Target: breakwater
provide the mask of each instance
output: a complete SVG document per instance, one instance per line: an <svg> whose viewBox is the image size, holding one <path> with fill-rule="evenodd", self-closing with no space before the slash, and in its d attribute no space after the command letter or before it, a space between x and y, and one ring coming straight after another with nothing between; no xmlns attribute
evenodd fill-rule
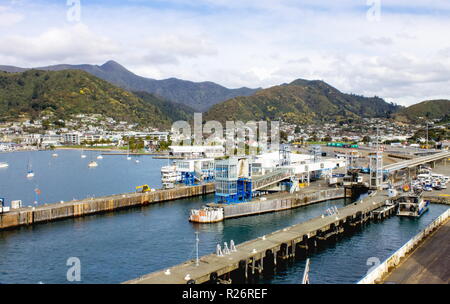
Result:
<svg viewBox="0 0 450 304"><path fill-rule="evenodd" d="M183 198L209 194L214 192L214 183L207 184L189 187L182 187L173 189L142 193L131 193L116 195L59 203L50 204L36 207L21 208L0 214L0 229L4 229L17 227L25 225L29 225L62 219L84 216L99 213L140 206Z"/></svg>
<svg viewBox="0 0 450 304"><path fill-rule="evenodd" d="M226 205L228 204L217 204L213 203L207 205L213 207L221 207L224 211L224 219L260 214L264 213L281 211L296 208L313 204L328 200L340 199L346 197L345 190L344 188L334 188L332 189L325 189L321 190L317 189L303 191L295 194L288 194L284 193L266 196L268 197L257 198L250 202Z"/></svg>

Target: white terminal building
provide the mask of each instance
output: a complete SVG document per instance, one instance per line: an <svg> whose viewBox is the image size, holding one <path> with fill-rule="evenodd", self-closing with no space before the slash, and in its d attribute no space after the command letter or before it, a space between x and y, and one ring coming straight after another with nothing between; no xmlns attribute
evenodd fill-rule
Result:
<svg viewBox="0 0 450 304"><path fill-rule="evenodd" d="M281 151L264 153L259 155L237 157L246 159L248 166L248 178L256 178L268 175L280 169L287 169L298 178L299 181L308 183L314 179L331 177L334 169L341 168L346 166L346 159L340 158L330 158L314 157L314 155L289 153L283 156ZM185 157L185 159L175 161L172 165L163 167L161 170L163 186L167 188L173 187L175 183L183 183L186 185L192 185L198 182L214 181L214 174L217 173L217 164L222 162L214 159L214 157L223 156L223 146L171 146L171 154L175 156Z"/></svg>
<svg viewBox="0 0 450 304"><path fill-rule="evenodd" d="M209 158L220 157L224 156L225 152L225 148L220 145L209 146L205 145L204 146L198 145L188 145L184 146L169 146L170 151L170 155L175 156L189 158L200 158L204 157Z"/></svg>
<svg viewBox="0 0 450 304"><path fill-rule="evenodd" d="M315 160L313 155L305 154L300 154L290 153L289 158L289 164L282 167L284 167L292 169L294 174L299 175L305 175L305 177L314 173L314 176L331 175L333 169L341 168L346 166L346 158L320 158ZM252 164L252 175L264 175L274 170L274 169L282 166L279 152L269 152L254 157Z"/></svg>

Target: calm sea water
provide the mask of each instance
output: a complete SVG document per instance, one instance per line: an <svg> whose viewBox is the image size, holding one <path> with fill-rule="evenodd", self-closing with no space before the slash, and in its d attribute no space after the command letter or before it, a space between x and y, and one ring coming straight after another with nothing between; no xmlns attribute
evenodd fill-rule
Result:
<svg viewBox="0 0 450 304"><path fill-rule="evenodd" d="M197 208L212 200L213 196L209 196L178 200L106 214L65 220L0 232L0 283L69 283L66 278L68 257L78 257L81 262L81 283L119 283L147 273L169 267L195 257L195 231L199 232L200 244L200 256L214 252L216 244L233 239L237 244L320 215L327 208L333 205L341 207L345 204L343 200L330 201L297 209L255 216L227 220L222 223L203 225L189 223L187 219L191 208ZM32 155L37 179L42 185L42 202L45 192L49 201L67 200L72 196L80 197L95 194L96 196L130 191L138 184L159 185L159 166L166 164L167 160L154 160L146 156L140 158L141 163L127 162L124 156L111 156L99 161L99 168L87 169L89 158L81 160L79 151L60 151L57 159L51 158L51 153L41 152ZM403 219L395 217L378 224L372 223L363 230L312 256L310 278L312 283L354 283L364 276L370 266L366 264L369 257L377 257L382 261L399 248L445 210L446 206L432 205L430 211L417 220ZM0 162L6 158L10 165L7 172L0 172L1 191L16 198L34 200L34 194L22 193L21 188L33 192L35 186L30 186L24 176L28 155L24 153L0 154ZM305 261L298 261L283 271L278 271L273 277L260 281L271 283L300 283ZM86 152L93 157L98 153ZM19 175L17 167L23 171Z"/></svg>
<svg viewBox="0 0 450 304"><path fill-rule="evenodd" d="M105 156L100 160L95 159L102 152L92 151L83 151L88 156L82 160L80 151L76 150L52 151L0 153L0 162L8 162L10 167L0 169L0 197L4 197L8 203L12 200L22 200L25 205L33 205L36 198L35 189L41 189L41 194L38 198L39 204L80 199L88 197L133 192L136 186L146 184L151 187L160 188L160 167L167 164L167 160L154 159L150 156L133 156L132 160L127 160L126 155L114 156ZM28 163L30 162L35 175L31 180L26 178ZM99 167L89 168L88 163L94 159ZM52 153L58 153L59 157L52 157ZM136 163L134 159L138 159L141 163Z"/></svg>

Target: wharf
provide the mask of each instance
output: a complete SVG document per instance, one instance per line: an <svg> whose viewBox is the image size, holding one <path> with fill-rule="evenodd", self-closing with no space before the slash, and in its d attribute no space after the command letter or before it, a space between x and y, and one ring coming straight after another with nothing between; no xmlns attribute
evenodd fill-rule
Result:
<svg viewBox="0 0 450 304"><path fill-rule="evenodd" d="M171 200L208 194L213 193L215 188L213 183L188 187L182 187L166 190L159 190L151 192L139 193L131 193L79 200L80 201L73 201L43 205L35 207L30 207L15 209L9 212L0 213L0 230L10 228L68 218L72 218L105 212L109 212L121 209L134 207Z"/></svg>
<svg viewBox="0 0 450 304"><path fill-rule="evenodd" d="M223 208L224 212L224 219L260 214L265 213L281 211L296 208L313 204L328 200L340 199L346 197L345 188L332 188L321 186L313 186L310 188L305 188L294 194L284 192L255 198L251 202L228 204L221 204L211 203L207 205L210 207L214 207Z"/></svg>
<svg viewBox="0 0 450 304"><path fill-rule="evenodd" d="M302 247L313 246L319 242L318 238L328 235L333 231L340 233L366 221L371 218L371 212L385 204L388 197L386 193L379 191L353 204L339 209L339 214L318 217L302 223L297 224L236 246L236 251L220 256L213 254L201 257L197 267L195 259L162 271L155 272L124 283L131 284L171 284L202 283L232 278L237 273L242 273L246 279L249 272L253 274L276 265L278 260L295 256Z"/></svg>

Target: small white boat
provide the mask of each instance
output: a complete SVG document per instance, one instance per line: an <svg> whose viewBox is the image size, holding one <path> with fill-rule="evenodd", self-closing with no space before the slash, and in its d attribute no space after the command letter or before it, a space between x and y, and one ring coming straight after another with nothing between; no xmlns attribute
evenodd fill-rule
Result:
<svg viewBox="0 0 450 304"><path fill-rule="evenodd" d="M127 160L131 160L131 158L128 154L127 159Z"/></svg>
<svg viewBox="0 0 450 304"><path fill-rule="evenodd" d="M135 160L135 163L140 163L140 161L139 160Z"/></svg>
<svg viewBox="0 0 450 304"><path fill-rule="evenodd" d="M53 153L52 156L53 157L58 157L58 154L57 153Z"/></svg>
<svg viewBox="0 0 450 304"><path fill-rule="evenodd" d="M103 157L104 156L101 155L97 156L97 159L103 159Z"/></svg>
<svg viewBox="0 0 450 304"><path fill-rule="evenodd" d="M9 167L9 164L5 162L0 162L0 168L5 168Z"/></svg>
<svg viewBox="0 0 450 304"><path fill-rule="evenodd" d="M83 159L87 157L84 153L83 155L82 153L81 158L83 158Z"/></svg>
<svg viewBox="0 0 450 304"><path fill-rule="evenodd" d="M162 183L175 183L181 181L181 173L176 170L176 166L172 165L170 166L163 166L161 169L161 179Z"/></svg>
<svg viewBox="0 0 450 304"><path fill-rule="evenodd" d="M91 161L90 163L89 161L88 167L97 167L98 166L97 162L93 161Z"/></svg>

